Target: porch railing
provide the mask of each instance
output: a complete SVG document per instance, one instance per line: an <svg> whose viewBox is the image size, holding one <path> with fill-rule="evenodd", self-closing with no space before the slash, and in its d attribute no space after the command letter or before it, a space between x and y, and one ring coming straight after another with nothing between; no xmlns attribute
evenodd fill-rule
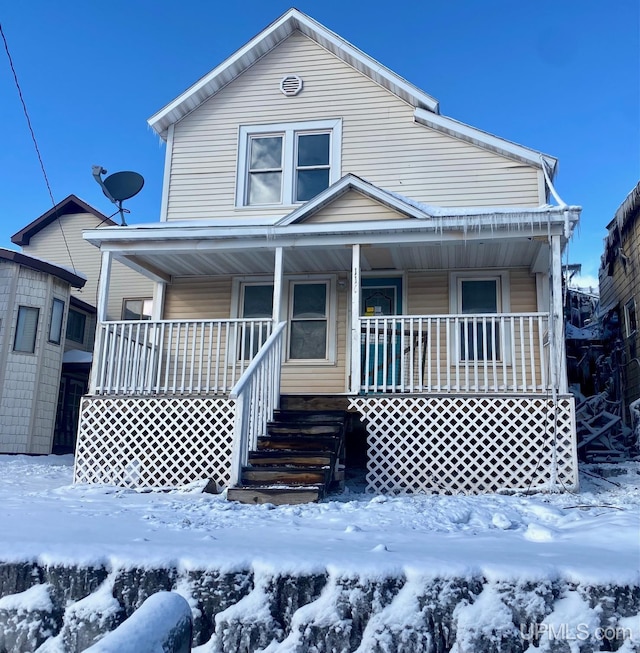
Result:
<svg viewBox="0 0 640 653"><path fill-rule="evenodd" d="M280 380L283 336L286 323L281 321L276 327L229 394L229 398L236 401L234 436L231 473L231 486L237 485L240 478L243 466L247 465L249 451L256 449L258 436L266 433L266 424L273 419L274 410L279 407L280 391Z"/></svg>
<svg viewBox="0 0 640 653"><path fill-rule="evenodd" d="M506 313L502 314L459 314L408 316L360 317L361 343L361 393L380 392L398 392L415 393L434 392L539 393L549 390L548 313Z"/></svg>
<svg viewBox="0 0 640 653"><path fill-rule="evenodd" d="M97 330L91 393L101 395L216 394L227 394L248 367L253 357L265 343L272 330L272 321L268 319L230 319L225 320L141 321L122 321L99 323Z"/></svg>

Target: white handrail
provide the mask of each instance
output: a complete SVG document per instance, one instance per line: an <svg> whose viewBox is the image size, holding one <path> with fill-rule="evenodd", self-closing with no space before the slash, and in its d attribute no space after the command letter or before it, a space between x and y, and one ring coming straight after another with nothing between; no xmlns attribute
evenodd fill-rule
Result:
<svg viewBox="0 0 640 653"><path fill-rule="evenodd" d="M266 433L266 424L273 419L274 410L278 408L280 397L280 382L283 334L287 322L281 322L277 326L229 393L229 398L235 401L235 417L233 451L231 465L231 486L237 485L240 480L243 466L247 465L249 451L255 450L258 436Z"/></svg>

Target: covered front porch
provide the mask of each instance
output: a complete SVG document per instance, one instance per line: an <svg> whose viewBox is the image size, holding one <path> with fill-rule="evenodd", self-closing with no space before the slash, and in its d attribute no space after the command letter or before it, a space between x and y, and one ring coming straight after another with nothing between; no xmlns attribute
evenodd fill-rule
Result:
<svg viewBox="0 0 640 653"><path fill-rule="evenodd" d="M560 255L568 218L566 212L533 210L516 226L504 217L483 213L475 218L473 230L459 217L428 224L412 219L350 223L285 224L280 227L175 225L98 229L85 236L103 249L99 319L90 391L83 401L75 480L115 482L126 485L178 485L206 476L224 487L237 484L283 395L342 396L347 410L356 414L367 431L367 484L370 491L399 492L429 491L470 492L577 487L572 399L567 394L564 362ZM114 257L157 281L153 319L145 322L104 320L110 265Z"/></svg>

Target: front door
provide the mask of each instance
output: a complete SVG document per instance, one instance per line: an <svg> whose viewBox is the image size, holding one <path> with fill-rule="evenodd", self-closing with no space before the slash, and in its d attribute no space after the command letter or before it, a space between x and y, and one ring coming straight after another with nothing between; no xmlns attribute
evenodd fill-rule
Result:
<svg viewBox="0 0 640 653"><path fill-rule="evenodd" d="M392 386L398 383L401 363L400 341L395 323L381 321L368 326L363 335L361 356L364 383L370 388L379 389L385 386ZM402 278L366 278L362 280L361 297L361 315L369 317L382 317L402 314Z"/></svg>

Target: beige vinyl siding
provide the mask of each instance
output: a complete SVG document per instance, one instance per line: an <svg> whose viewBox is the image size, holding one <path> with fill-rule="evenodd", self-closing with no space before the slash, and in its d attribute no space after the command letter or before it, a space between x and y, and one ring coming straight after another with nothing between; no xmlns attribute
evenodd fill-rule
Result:
<svg viewBox="0 0 640 653"><path fill-rule="evenodd" d="M63 216L32 236L28 245L21 248L25 253L75 270L86 277L87 281L83 289L71 289L72 295L95 307L97 303L97 289L101 265L101 251L82 238L82 230L96 228L100 222L96 217L90 214L71 214ZM152 298L154 284L148 279L114 260L112 267L109 292L108 313L108 320L121 320L123 298ZM67 247L71 253L70 259Z"/></svg>
<svg viewBox="0 0 640 653"><path fill-rule="evenodd" d="M216 95L175 125L168 204L168 220L255 215L256 209L235 209L236 174L239 126L342 118L342 174L354 173L385 189L398 192L423 202L447 206L478 206L497 205L538 206L540 196L537 169L415 123L412 107L349 66L308 38L296 32ZM280 79L293 71L304 79L304 89L297 97L286 97L279 90ZM280 215L290 212L285 206L267 210L259 209L261 215Z"/></svg>
<svg viewBox="0 0 640 653"><path fill-rule="evenodd" d="M321 223L378 220L388 220L403 219L407 217L356 191L351 190L304 221L306 223Z"/></svg>

